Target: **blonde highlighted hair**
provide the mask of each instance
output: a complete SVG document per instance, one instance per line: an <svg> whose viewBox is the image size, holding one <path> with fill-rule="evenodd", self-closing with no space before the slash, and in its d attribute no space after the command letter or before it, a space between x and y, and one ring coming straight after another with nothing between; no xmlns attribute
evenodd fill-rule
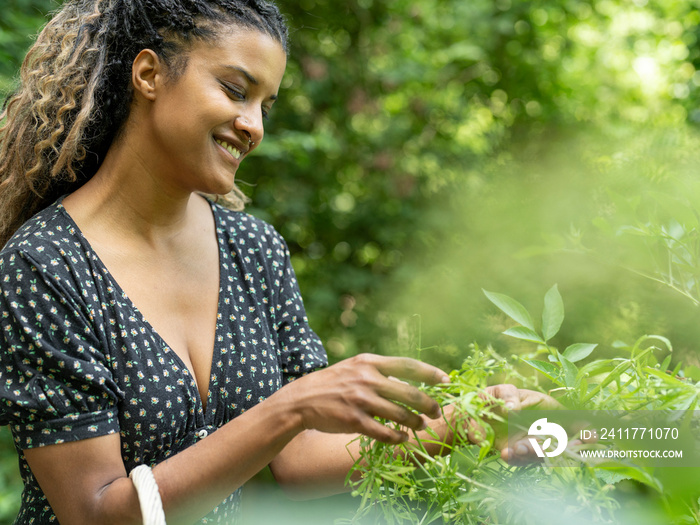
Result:
<svg viewBox="0 0 700 525"><path fill-rule="evenodd" d="M131 102L131 63L142 49L149 48L158 53L170 69L171 77L176 78L186 66L186 54L190 43L196 40L213 40L219 27L234 24L257 29L271 36L287 50L287 29L284 19L275 6L269 2L251 0L69 0L43 28L22 64L18 89L6 99L0 119L0 223L0 248L4 245L18 228L35 213L50 204L57 198L76 189L94 174L127 119ZM225 199L233 209L242 209L248 198L236 187Z"/></svg>

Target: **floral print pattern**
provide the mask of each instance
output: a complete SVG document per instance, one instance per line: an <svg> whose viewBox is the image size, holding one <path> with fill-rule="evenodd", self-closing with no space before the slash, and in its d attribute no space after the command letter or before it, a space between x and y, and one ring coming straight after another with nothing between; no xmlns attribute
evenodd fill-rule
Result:
<svg viewBox="0 0 700 525"><path fill-rule="evenodd" d="M21 509L15 524L46 524L58 522L21 453L24 449L119 433L126 472L141 464L154 465L200 440L296 378L327 364L326 354L316 334L310 329L284 240L271 226L245 213L229 211L212 202L220 253L220 286L214 354L206 409L191 374L176 353L164 342L122 290L95 253L59 201L26 223L0 253L0 424L10 425L20 459L20 469L24 484ZM240 489L219 505L200 523L232 523L240 503Z"/></svg>

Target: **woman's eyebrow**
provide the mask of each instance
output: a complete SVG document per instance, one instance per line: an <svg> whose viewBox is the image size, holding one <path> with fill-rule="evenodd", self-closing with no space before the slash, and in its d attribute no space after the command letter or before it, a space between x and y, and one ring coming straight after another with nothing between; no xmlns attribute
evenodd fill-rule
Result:
<svg viewBox="0 0 700 525"><path fill-rule="evenodd" d="M245 69L239 66L228 65L223 67L227 69L231 69L239 72L245 76L248 81L252 84L257 86L259 85L259 81ZM278 96L276 95L272 95L268 98L271 100L277 100Z"/></svg>
<svg viewBox="0 0 700 525"><path fill-rule="evenodd" d="M247 71L243 68L239 66L227 65L228 66L223 66L227 69L232 69L237 71L241 73L246 77L249 82L257 86L259 84L258 80Z"/></svg>

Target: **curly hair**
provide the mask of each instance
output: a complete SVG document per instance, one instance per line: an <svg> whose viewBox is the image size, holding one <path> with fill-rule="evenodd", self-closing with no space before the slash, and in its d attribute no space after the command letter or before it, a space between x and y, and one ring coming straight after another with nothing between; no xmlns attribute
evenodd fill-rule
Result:
<svg viewBox="0 0 700 525"><path fill-rule="evenodd" d="M132 99L131 68L134 59L142 49L149 48L156 52L167 66L169 78L176 79L187 65L187 51L194 42L214 40L221 30L232 25L259 30L280 43L287 53L288 30L284 18L274 4L261 0L69 0L44 27L22 64L18 89L5 100L0 118L4 123L0 129L0 248L4 245L21 224L61 195L77 189L97 171L108 149L119 133L129 114ZM226 199L233 209L242 209L247 198L236 186Z"/></svg>

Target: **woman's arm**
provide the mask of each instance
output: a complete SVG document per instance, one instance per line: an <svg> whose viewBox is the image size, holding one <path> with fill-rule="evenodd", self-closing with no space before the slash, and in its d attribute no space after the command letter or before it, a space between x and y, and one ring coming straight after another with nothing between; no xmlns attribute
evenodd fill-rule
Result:
<svg viewBox="0 0 700 525"><path fill-rule="evenodd" d="M190 524L206 514L269 462L300 429L298 418L292 415L284 402L271 396L270 400L251 409L203 440L154 467L153 474L158 484L169 524L183 523ZM136 492L121 459L120 440L118 434L26 450L25 457L61 524L139 524L141 519Z"/></svg>
<svg viewBox="0 0 700 525"><path fill-rule="evenodd" d="M360 455L360 434L331 434L310 430L301 433L292 440L270 464L270 468L277 482L282 486L289 497L296 499L309 499L323 497L348 491L352 488L345 482L348 474ZM435 438L423 430L417 430L415 435L423 442L427 452L433 456L450 451L448 447L434 444ZM431 419L424 417L425 421L446 443L452 441L452 435L444 418ZM353 481L359 480L360 473L353 473ZM446 407L446 414L448 418L452 411L452 407ZM415 442L412 432L409 442Z"/></svg>
<svg viewBox="0 0 700 525"><path fill-rule="evenodd" d="M274 459L294 438L305 430L316 430L325 433L361 433L388 443L398 443L408 438L406 433L390 429L375 420L376 416L392 420L410 429L422 429L423 419L394 400L431 417L438 417L438 404L416 388L389 378L394 377L433 384L449 380L440 369L410 359L360 355L298 379L225 425L203 440L154 467L153 473L158 484L169 524L191 523L204 515ZM110 435L91 439L24 450L25 458L62 525L95 524L122 524L141 523L137 495L122 462L119 435Z"/></svg>

